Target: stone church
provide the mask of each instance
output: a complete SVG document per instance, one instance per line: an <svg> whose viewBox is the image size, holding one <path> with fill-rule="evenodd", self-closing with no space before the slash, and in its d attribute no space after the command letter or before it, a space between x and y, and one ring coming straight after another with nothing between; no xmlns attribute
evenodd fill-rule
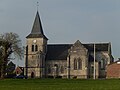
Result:
<svg viewBox="0 0 120 90"><path fill-rule="evenodd" d="M76 42L72 44L49 44L47 43L48 39L44 33L42 26L41 21L38 10L36 14L36 15L31 32L26 38L26 43L25 62L25 75L29 77L30 78L39 78L50 77L57 78L55 77L68 78L81 78L79 79L85 78L83 79L91 78L93 77L94 69L94 64L95 66L95 77L98 78L106 77L106 69L107 65L114 61L111 53L111 43L95 43L84 44L82 43L78 40L76 40ZM94 55L95 55L95 59L94 60ZM95 54L94 53L95 50Z"/></svg>

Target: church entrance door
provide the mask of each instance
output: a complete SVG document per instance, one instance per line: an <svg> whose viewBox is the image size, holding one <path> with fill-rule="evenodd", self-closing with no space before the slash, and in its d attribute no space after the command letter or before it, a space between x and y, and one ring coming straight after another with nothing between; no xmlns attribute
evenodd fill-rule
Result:
<svg viewBox="0 0 120 90"><path fill-rule="evenodd" d="M34 78L35 76L33 71L31 74L31 78Z"/></svg>

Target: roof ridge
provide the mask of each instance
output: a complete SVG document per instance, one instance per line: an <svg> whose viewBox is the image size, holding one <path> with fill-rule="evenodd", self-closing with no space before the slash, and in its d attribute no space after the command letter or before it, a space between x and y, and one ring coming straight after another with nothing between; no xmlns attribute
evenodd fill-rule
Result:
<svg viewBox="0 0 120 90"><path fill-rule="evenodd" d="M83 43L86 44L109 44L111 42L96 42L94 43Z"/></svg>
<svg viewBox="0 0 120 90"><path fill-rule="evenodd" d="M47 44L50 45L74 45L72 44Z"/></svg>

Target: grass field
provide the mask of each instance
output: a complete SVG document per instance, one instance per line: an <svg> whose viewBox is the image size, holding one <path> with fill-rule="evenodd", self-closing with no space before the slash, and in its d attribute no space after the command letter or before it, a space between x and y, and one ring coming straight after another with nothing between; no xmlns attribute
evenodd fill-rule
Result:
<svg viewBox="0 0 120 90"><path fill-rule="evenodd" d="M4 80L0 80L0 90L120 90L120 80L116 79L117 80L85 80L73 79L67 80L69 79L6 79Z"/></svg>

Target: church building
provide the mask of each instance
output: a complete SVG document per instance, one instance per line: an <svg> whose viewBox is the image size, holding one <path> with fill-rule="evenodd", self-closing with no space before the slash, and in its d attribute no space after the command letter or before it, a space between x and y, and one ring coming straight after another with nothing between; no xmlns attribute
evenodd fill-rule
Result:
<svg viewBox="0 0 120 90"><path fill-rule="evenodd" d="M41 20L39 14L38 10L36 14L36 15L31 32L26 38L26 43L25 62L25 75L29 77L30 78L47 78L51 77L55 78L59 77L64 78L76 78L83 79L92 78L95 73L95 77L98 78L106 77L106 71L107 65L114 61L113 60L111 48L111 43L95 43L84 44L82 43L78 40L72 44L49 44L47 43L48 39L44 33L42 26ZM95 65L95 69L94 67Z"/></svg>

